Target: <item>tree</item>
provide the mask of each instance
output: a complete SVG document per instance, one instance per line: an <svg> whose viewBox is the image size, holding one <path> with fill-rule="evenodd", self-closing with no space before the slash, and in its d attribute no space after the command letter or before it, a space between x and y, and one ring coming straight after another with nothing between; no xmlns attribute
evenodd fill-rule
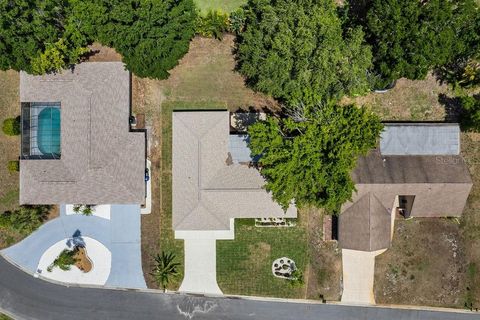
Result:
<svg viewBox="0 0 480 320"><path fill-rule="evenodd" d="M175 277L179 275L177 268L181 263L174 262L176 256L172 253L167 253L162 250L162 254L157 254L154 258L156 264L151 274L154 276L156 283L161 286L165 291L172 277Z"/></svg>
<svg viewBox="0 0 480 320"><path fill-rule="evenodd" d="M195 35L196 12L193 0L99 0L101 5L90 5L98 20L94 22L98 30L98 40L106 45L112 46L122 55L128 69L140 77L146 77L164 79L168 77L168 71L178 64L178 60L188 51L190 39ZM103 16L98 12L106 12ZM92 23L88 21L87 25Z"/></svg>
<svg viewBox="0 0 480 320"><path fill-rule="evenodd" d="M287 118L278 118L270 116L264 121L260 121L249 127L248 132L250 136L250 147L252 155L261 157L258 164L261 173L266 180L265 188L272 193L273 198L285 209L293 202L299 207L309 206L322 207L330 211L338 209L341 204L350 199L355 186L350 176L351 170L355 167L358 156L365 154L374 147L382 129L382 125L378 117L367 109L354 106L341 106L331 103L311 108L298 108Z"/></svg>
<svg viewBox="0 0 480 320"><path fill-rule="evenodd" d="M247 79L247 83L254 89L270 95L289 105L302 102L308 105L313 105L320 101L326 101L338 98L345 94L357 94L366 92L369 88L367 80L367 70L371 64L371 53L369 47L364 44L362 31L358 28L343 31L341 22L337 14L335 4L330 0L250 0L244 9L245 19L243 30L238 34L236 48L237 68Z"/></svg>
<svg viewBox="0 0 480 320"><path fill-rule="evenodd" d="M365 21L366 40L372 45L374 69L380 78L376 86L382 87L399 78L404 77L414 80L423 79L432 68L441 66L461 57L470 56L476 47L478 48L478 26L473 22L478 21L478 9L475 4L474 0L431 0L427 1L411 0L373 0L368 11L366 19L357 18L356 21Z"/></svg>
<svg viewBox="0 0 480 320"><path fill-rule="evenodd" d="M8 69L21 70L33 73L32 60L37 64L36 71L56 71L76 62L87 44L88 40L86 36L78 32L78 21L69 20L71 4L68 0L51 0L47 1L37 0L14 0L10 1L0 1L0 58L0 69L4 70ZM59 51L60 44L62 49L61 55Z"/></svg>
<svg viewBox="0 0 480 320"><path fill-rule="evenodd" d="M480 132L480 97L465 96L460 98L460 101L462 109L460 120L462 127L462 129L467 130L475 131L476 132Z"/></svg>

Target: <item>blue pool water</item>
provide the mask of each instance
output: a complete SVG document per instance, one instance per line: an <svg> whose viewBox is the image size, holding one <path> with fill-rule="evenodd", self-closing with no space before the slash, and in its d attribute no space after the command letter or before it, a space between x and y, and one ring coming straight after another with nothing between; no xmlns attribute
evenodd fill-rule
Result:
<svg viewBox="0 0 480 320"><path fill-rule="evenodd" d="M45 108L39 113L38 118L37 144L40 151L44 154L60 154L60 123L60 111L58 108L50 107Z"/></svg>

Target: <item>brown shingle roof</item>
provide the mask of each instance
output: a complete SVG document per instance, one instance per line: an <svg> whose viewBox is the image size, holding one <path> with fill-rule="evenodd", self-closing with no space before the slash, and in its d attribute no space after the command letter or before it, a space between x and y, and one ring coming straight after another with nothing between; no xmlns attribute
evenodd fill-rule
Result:
<svg viewBox="0 0 480 320"><path fill-rule="evenodd" d="M229 111L175 111L173 115L173 140L172 144L173 154L172 168L173 172L173 226L175 230L228 230L230 218L283 217L296 217L296 208L292 206L285 213L279 205L271 199L271 195L262 188L265 182L257 170L244 165L227 163L229 134Z"/></svg>
<svg viewBox="0 0 480 320"><path fill-rule="evenodd" d="M91 62L77 65L73 72L69 71L54 75L34 76L22 72L20 78L20 102L61 102L61 160L21 160L20 181L20 203L25 204L82 203L92 204L133 203L143 203L145 198L144 172L145 168L145 134L141 132L129 132L130 75L121 62Z"/></svg>

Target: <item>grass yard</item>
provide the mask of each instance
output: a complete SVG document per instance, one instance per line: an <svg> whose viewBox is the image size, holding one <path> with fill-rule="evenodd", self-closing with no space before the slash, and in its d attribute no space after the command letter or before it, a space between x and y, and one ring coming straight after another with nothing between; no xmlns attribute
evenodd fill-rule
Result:
<svg viewBox="0 0 480 320"><path fill-rule="evenodd" d="M241 6L247 2L247 0L194 0L195 3L201 12L202 13L204 14L211 10L219 10L223 12L229 13L233 11Z"/></svg>
<svg viewBox="0 0 480 320"><path fill-rule="evenodd" d="M288 280L277 278L272 275L272 263L276 258L286 257L294 260L298 268L305 274L305 269L308 262L307 232L305 224L302 220L295 227L281 228L265 228L255 227L253 219L235 219L235 240L229 240L217 241L217 281L222 291L227 294L235 294L261 296L270 296L290 298L305 298L305 288L292 288Z"/></svg>
<svg viewBox="0 0 480 320"><path fill-rule="evenodd" d="M7 170L7 163L11 160L18 160L19 156L20 140L19 136L11 137L4 134L0 130L0 213L9 210L15 210L19 205L19 177L18 173L12 173ZM19 73L14 71L0 71L0 125L2 125L5 118L16 117L20 115L19 88ZM8 246L18 241L21 237L16 231L0 228L0 249Z"/></svg>

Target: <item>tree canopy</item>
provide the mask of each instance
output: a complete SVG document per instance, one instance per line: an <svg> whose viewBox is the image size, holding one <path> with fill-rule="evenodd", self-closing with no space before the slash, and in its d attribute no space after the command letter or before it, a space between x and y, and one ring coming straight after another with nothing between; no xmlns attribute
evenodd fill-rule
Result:
<svg viewBox="0 0 480 320"><path fill-rule="evenodd" d="M93 11L92 15L99 20L92 23L87 23L86 29L91 29L91 25L97 25L98 40L104 44L114 47L123 57L128 69L140 77L147 77L163 79L168 77L168 70L177 65L179 59L188 51L189 43L195 32L196 12L193 0L93 0L101 3L91 3L89 8Z"/></svg>
<svg viewBox="0 0 480 320"><path fill-rule="evenodd" d="M329 210L334 210L351 197L354 186L350 173L355 167L358 156L366 153L376 145L376 141L383 127L378 117L367 109L354 106L341 106L334 104L326 104L320 107L315 107L311 110L298 108L294 117L280 118L269 116L266 121L260 121L249 127L248 132L250 136L250 147L252 154L261 156L259 163L260 172L266 179L266 190L271 191L274 199L286 209L293 200L298 207L308 206L323 207Z"/></svg>
<svg viewBox="0 0 480 320"><path fill-rule="evenodd" d="M430 0L426 1L412 0L372 0L365 19L356 19L356 21L365 21L366 40L372 45L374 68L381 80L377 84L383 86L401 77L412 79L423 79L432 68L441 66L461 57L470 56L478 49L479 31L479 12L474 0Z"/></svg>
<svg viewBox="0 0 480 320"><path fill-rule="evenodd" d="M82 53L82 49L87 43L87 38L78 32L76 21L69 19L73 1L57 0L44 1L40 0L17 0L13 1L0 1L0 70L10 69L41 73L51 71L57 67L63 67L76 61ZM35 69L32 65L33 59L42 59L36 62L37 66L42 66Z"/></svg>
<svg viewBox="0 0 480 320"><path fill-rule="evenodd" d="M364 93L368 88L367 71L371 64L371 51L363 42L363 33L359 28L343 31L341 21L338 16L335 5L332 0L249 0L245 8L245 22L243 30L238 34L236 52L238 70L247 78L247 83L256 90L266 93L288 104L302 103L312 105L320 101L326 101L337 98L344 94Z"/></svg>

